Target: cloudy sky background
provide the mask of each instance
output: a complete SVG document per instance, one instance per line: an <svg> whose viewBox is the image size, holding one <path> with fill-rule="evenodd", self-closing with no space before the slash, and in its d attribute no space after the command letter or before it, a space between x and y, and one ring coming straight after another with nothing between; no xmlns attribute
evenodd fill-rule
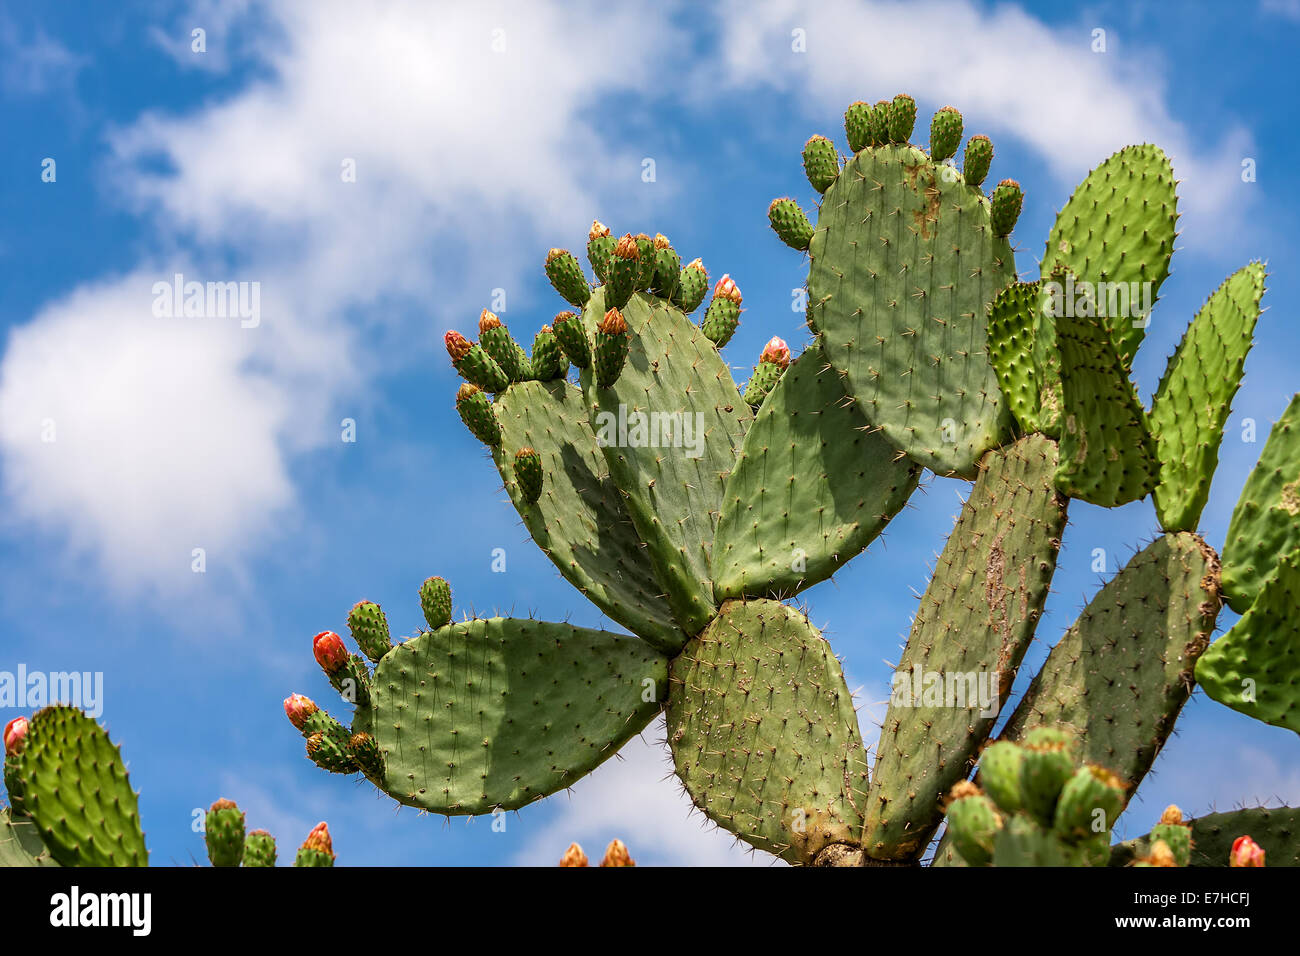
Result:
<svg viewBox="0 0 1300 956"><path fill-rule="evenodd" d="M330 698L309 649L316 630L344 630L346 610L361 597L382 603L397 634L420 622L416 588L431 573L449 578L458 611L511 612L609 627L530 543L480 445L466 433L451 407L457 381L440 343L447 328L472 329L479 310L504 289L503 318L527 338L563 306L540 270L547 247L581 248L595 216L618 232L665 232L683 255L734 277L745 294L744 323L725 354L741 380L771 334L804 342L790 292L803 283L805 262L772 236L764 215L771 197L792 194L812 208L798 149L814 131L841 140L846 104L912 92L922 119L949 102L997 146L991 179L1019 178L1028 196L1015 236L1021 275L1032 279L1055 212L1090 168L1127 143L1156 142L1172 156L1181 184L1179 249L1134 372L1147 399L1192 313L1227 274L1254 257L1270 263L1265 313L1201 528L1215 548L1265 434L1296 388L1297 199L1288 170L1300 144L1290 115L1300 4L1141 4L831 3L633 4L377 4L200 2L60 5L0 11L0 201L0 348L0 669L103 671L104 719L129 760L155 863L203 859L192 810L231 796L290 850L319 818L329 820L341 863L552 863L574 838L593 850L619 835L642 862L761 863L687 810L655 728L571 791L509 816L504 834L482 820L427 818L309 764L279 705L291 690ZM870 738L914 607L967 485L933 478L879 543L805 601L844 661ZM1197 693L1122 826L1143 833L1168 801L1193 811L1300 798L1296 737L1238 716ZM1157 531L1149 501L1110 511L1075 502L1052 598L1018 689L1094 590ZM154 318L151 286L179 272L200 280L260 282L262 321ZM1108 552L1106 575L1090 571L1095 547ZM507 573L489 569L495 547L507 549ZM191 572L191 549L206 549L206 573ZM356 443L340 441L342 419L356 420ZM1245 418L1258 422L1259 443L1242 441ZM206 30L206 53L190 49L193 29ZM1242 160L1255 160L1258 181L1242 182ZM41 181L43 159L56 160L56 182Z"/></svg>

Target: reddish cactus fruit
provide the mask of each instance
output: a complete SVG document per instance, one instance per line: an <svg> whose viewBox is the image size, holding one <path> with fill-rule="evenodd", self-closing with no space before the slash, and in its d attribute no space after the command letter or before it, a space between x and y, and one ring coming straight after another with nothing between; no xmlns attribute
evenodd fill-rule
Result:
<svg viewBox="0 0 1300 956"><path fill-rule="evenodd" d="M593 365L595 376L595 383L598 388L609 388L616 382L621 374L629 349L628 327L622 312L616 308L610 308L597 326Z"/></svg>
<svg viewBox="0 0 1300 956"><path fill-rule="evenodd" d="M1233 843L1230 854L1230 867L1265 867L1265 851L1248 835L1244 835L1237 838Z"/></svg>
<svg viewBox="0 0 1300 956"><path fill-rule="evenodd" d="M444 340L449 355L454 363L459 362L471 351L473 344L457 331L451 330L445 334Z"/></svg>
<svg viewBox="0 0 1300 956"><path fill-rule="evenodd" d="M574 842L567 848L558 865L561 867L587 867L589 864L588 858L582 848L578 843Z"/></svg>
<svg viewBox="0 0 1300 956"><path fill-rule="evenodd" d="M523 447L516 452L514 469L517 483L521 495L527 503L531 504L536 502L540 497L543 480L543 473L540 454L530 447Z"/></svg>
<svg viewBox="0 0 1300 956"><path fill-rule="evenodd" d="M349 654L341 639L337 633L330 631L324 631L317 634L313 639L313 653L316 660L327 675L331 676L345 666L349 659Z"/></svg>
<svg viewBox="0 0 1300 956"><path fill-rule="evenodd" d="M791 359L789 346L781 337L774 336L764 348L760 356L760 361L774 364L783 369L787 368Z"/></svg>
<svg viewBox="0 0 1300 956"><path fill-rule="evenodd" d="M5 756L12 756L20 753L29 725L27 717L19 716L10 721L5 727L3 734Z"/></svg>
<svg viewBox="0 0 1300 956"><path fill-rule="evenodd" d="M615 839L609 844L599 867L635 867L635 862L630 856L629 850L621 840Z"/></svg>
<svg viewBox="0 0 1300 956"><path fill-rule="evenodd" d="M307 720L317 713L319 709L312 699L300 694L293 694L284 700L284 709L287 717L296 729L302 730Z"/></svg>
<svg viewBox="0 0 1300 956"><path fill-rule="evenodd" d="M336 858L332 848L332 841L326 822L321 822L313 828L299 850L294 865L298 867L333 867Z"/></svg>

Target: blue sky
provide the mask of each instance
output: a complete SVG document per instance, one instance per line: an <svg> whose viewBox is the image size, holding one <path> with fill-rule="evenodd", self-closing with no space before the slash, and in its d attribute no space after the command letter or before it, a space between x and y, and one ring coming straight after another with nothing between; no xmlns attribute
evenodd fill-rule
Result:
<svg viewBox="0 0 1300 956"><path fill-rule="evenodd" d="M749 862L680 798L655 730L571 791L509 816L504 834L487 821L425 817L310 765L279 704L291 690L330 699L309 647L361 597L380 602L400 635L420 622L416 588L431 573L450 579L458 611L509 612L609 627L529 542L486 455L453 414L456 379L440 343L447 328L472 329L479 310L504 290L503 319L528 336L562 307L540 269L547 247L581 248L593 217L622 232L665 232L683 255L734 277L746 296L742 327L725 354L741 380L770 335L804 342L791 298L806 265L769 232L765 208L780 194L813 202L797 154L814 131L841 140L846 104L912 92L923 118L950 102L996 144L992 178L1017 177L1028 197L1014 236L1021 275L1032 279L1052 217L1087 170L1128 142L1157 142L1172 156L1180 180L1181 239L1134 372L1147 399L1189 318L1224 276L1252 258L1269 262L1266 305L1201 528L1215 548L1268 428L1295 390L1300 269L1292 230L1300 209L1288 170L1300 145L1291 115L1300 2L1149 4L820 3L477 5L473 12L421 3L279 3L6 5L0 12L1 207L0 360L0 670L103 672L103 719L129 759L155 864L203 859L192 812L225 795L290 848L326 818L343 864L551 863L574 838L593 850L619 835L642 862ZM879 543L804 600L844 662L870 738L914 605L967 486L932 477ZM1169 801L1197 813L1242 802L1300 801L1296 736L1234 714L1197 693L1121 828L1142 833ZM1017 686L1020 691L1080 606L1157 528L1147 500L1111 512L1075 502L1050 605ZM151 285L179 272L190 278L260 283L260 321L154 318ZM506 573L491 572L492 549L506 549ZM1109 555L1105 575L1090 570L1096 547ZM1242 441L1244 418L1258 422L1258 443ZM342 420L356 421L356 442L341 442ZM192 549L204 548L206 571L192 571ZM193 29L205 30L206 51L192 51Z"/></svg>

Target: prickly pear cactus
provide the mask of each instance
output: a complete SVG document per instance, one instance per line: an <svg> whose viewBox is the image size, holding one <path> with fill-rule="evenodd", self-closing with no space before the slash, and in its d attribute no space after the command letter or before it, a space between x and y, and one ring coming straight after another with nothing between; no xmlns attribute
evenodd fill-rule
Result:
<svg viewBox="0 0 1300 956"><path fill-rule="evenodd" d="M1172 254L1177 199L1169 160L1153 145L1122 149L1091 173L1056 216L1037 281L1018 281L1010 236L1026 198L1014 179L986 188L995 158L991 140L965 134L961 113L945 106L929 122L929 148L912 144L917 104L904 94L846 111L847 158L826 137L810 137L800 159L820 203L812 216L787 196L767 208L777 238L808 257L808 340L800 350L773 336L741 390L724 353L744 316L739 282L728 273L712 284L701 260L687 262L660 232L621 235L594 221L585 246L592 277L572 253L552 248L543 269L567 307L539 327L529 355L495 314L481 313L478 343L449 331L458 416L483 444L530 536L569 581L626 634L526 619L453 619L447 582L432 577L419 591L426 629L395 641L382 610L362 601L348 617L358 656L331 631L318 634L312 651L352 713L349 724L295 694L284 706L313 763L336 774L361 775L399 803L450 815L518 808L576 783L664 711L675 771L697 809L743 842L801 865L916 865L948 814L936 864L1105 865L1111 828L1156 758L1197 678L1224 703L1294 729L1300 546L1294 518L1300 469L1294 405L1278 424L1234 517L1221 581L1219 556L1195 530L1262 305L1264 269L1253 263L1231 276L1192 321L1148 409L1130 371ZM861 556L905 505L925 470L973 485L913 619L871 770L839 659L791 598ZM1163 532L1102 587L1063 636L1037 633L1071 497L1112 508L1153 494ZM1195 862L1197 825L1166 820L1140 865ZM1054 646L995 743L990 739L1028 645L1036 637ZM1244 616L1226 637L1210 645L1223 594ZM331 859L318 838L298 855L303 865ZM1270 689L1250 702L1240 692L1247 678ZM1256 860L1254 844L1233 849L1233 860ZM586 865L576 845L565 865Z"/></svg>

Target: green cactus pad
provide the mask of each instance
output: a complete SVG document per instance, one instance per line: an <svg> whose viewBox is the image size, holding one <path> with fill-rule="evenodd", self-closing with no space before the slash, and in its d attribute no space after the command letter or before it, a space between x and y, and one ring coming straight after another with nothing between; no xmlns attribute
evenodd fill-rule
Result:
<svg viewBox="0 0 1300 956"><path fill-rule="evenodd" d="M592 292L578 261L569 251L561 249L551 249L545 263L545 272L552 285L563 298L577 309L584 307Z"/></svg>
<svg viewBox="0 0 1300 956"><path fill-rule="evenodd" d="M15 817L11 808L0 808L0 868L19 867L54 867L59 865L53 858L42 842L33 822L25 817Z"/></svg>
<svg viewBox="0 0 1300 956"><path fill-rule="evenodd" d="M840 375L828 366L819 346L812 344L786 370L760 410L742 445L740 458L726 484L712 559L715 598L719 601L742 596L788 596L825 579L868 546L905 504L920 477L920 466L899 455L885 439L871 429L854 404L846 398Z"/></svg>
<svg viewBox="0 0 1300 956"><path fill-rule="evenodd" d="M732 300L714 295L700 325L701 332L719 349L726 346L739 326L741 306Z"/></svg>
<svg viewBox="0 0 1300 956"><path fill-rule="evenodd" d="M971 136L967 143L963 159L963 176L967 184L974 187L978 187L982 185L989 171L994 152L992 143L987 136L981 135Z"/></svg>
<svg viewBox="0 0 1300 956"><path fill-rule="evenodd" d="M1292 398L1282 417L1273 425L1258 462L1247 479L1232 515L1225 542L1223 558L1223 589L1229 605L1237 612L1244 614L1262 590L1279 557L1290 553L1300 546L1300 393Z"/></svg>
<svg viewBox="0 0 1300 956"><path fill-rule="evenodd" d="M954 848L968 865L983 866L991 862L996 838L1004 823L993 802L986 795L975 793L953 801L947 811L947 833Z"/></svg>
<svg viewBox="0 0 1300 956"><path fill-rule="evenodd" d="M468 621L420 635L394 649L375 670L375 736L386 761L384 790L401 803L444 814L475 814L517 808L569 786L612 755L658 713L667 687L667 661L645 643L629 636L533 620L494 618Z"/></svg>
<svg viewBox="0 0 1300 956"><path fill-rule="evenodd" d="M1159 460L1155 441L1150 435L1145 412L1105 323L1101 319L1067 314L1055 317L1056 341L1059 350L1062 403L1061 461L1056 478L1057 487L1065 494L1105 507L1115 507L1140 498L1154 490L1159 478Z"/></svg>
<svg viewBox="0 0 1300 956"><path fill-rule="evenodd" d="M489 447L499 445L501 440L500 429L495 419L491 402L483 391L468 383L461 386L457 394L456 403L457 411L467 428L481 441Z"/></svg>
<svg viewBox="0 0 1300 956"><path fill-rule="evenodd" d="M999 867L1055 867L1070 866L1073 861L1065 845L1052 832L1037 825L1028 817L1018 815L1011 818L1003 829L998 832L994 842L993 865Z"/></svg>
<svg viewBox="0 0 1300 956"><path fill-rule="evenodd" d="M478 343L472 345L467 354L460 359L453 361L453 365L459 374L468 382L486 391L496 393L502 392L508 387L512 380L491 355Z"/></svg>
<svg viewBox="0 0 1300 956"><path fill-rule="evenodd" d="M813 227L807 216L795 201L787 197L775 200L770 204L768 212L769 220L772 229L785 244L798 251L803 251L807 249L813 233Z"/></svg>
<svg viewBox="0 0 1300 956"><path fill-rule="evenodd" d="M205 843L209 860L214 867L238 867L242 862L246 838L244 814L233 801L219 800L214 803L206 814L204 827Z"/></svg>
<svg viewBox="0 0 1300 956"><path fill-rule="evenodd" d="M979 476L950 536L917 611L908 641L894 678L893 692L878 744L864 846L876 859L914 859L923 852L940 820L939 799L968 774L1009 693L1018 666L1031 640L1048 592L1065 523L1066 503L1053 489L1052 476L1057 463L1055 442L1036 434L985 456ZM988 692L988 706L981 706L979 690Z"/></svg>
<svg viewBox="0 0 1300 956"><path fill-rule="evenodd" d="M681 279L681 263L679 254L670 246L663 246L655 248L655 267L654 276L649 290L656 296L670 301L676 296Z"/></svg>
<svg viewBox="0 0 1300 956"><path fill-rule="evenodd" d="M1299 548L1278 559L1276 568L1251 606L1232 628L1209 647L1196 663L1196 680L1214 700L1264 722L1300 733L1300 553Z"/></svg>
<svg viewBox="0 0 1300 956"><path fill-rule="evenodd" d="M857 843L866 793L867 763L851 696L830 646L802 614L787 606L768 600L726 602L714 622L673 661L666 727L676 770L696 806L717 824L752 845L797 863L808 863L828 843Z"/></svg>
<svg viewBox="0 0 1300 956"><path fill-rule="evenodd" d="M31 719L18 768L23 788L23 807L54 860L65 866L148 866L148 854L140 824L137 795L133 792L120 752L97 723L75 708L58 705L39 710Z"/></svg>
<svg viewBox="0 0 1300 956"><path fill-rule="evenodd" d="M1265 269L1261 263L1251 263L1232 275L1216 290L1196 316L1170 360L1154 398L1148 421L1157 443L1161 477L1153 496L1162 528L1167 531L1194 530L1207 501L1225 425L1230 413L1233 399L1241 383L1264 290Z"/></svg>
<svg viewBox="0 0 1300 956"><path fill-rule="evenodd" d="M532 377L540 381L549 381L565 377L569 364L568 358L558 342L553 329L549 326L543 326L535 336L532 350L531 367Z"/></svg>
<svg viewBox="0 0 1300 956"><path fill-rule="evenodd" d="M781 379L785 370L779 365L775 363L760 361L754 368L743 394L744 401L756 412L760 409L766 399Z"/></svg>
<svg viewBox="0 0 1300 956"><path fill-rule="evenodd" d="M503 323L481 330L479 344L496 363L510 382L518 382L527 378L525 365L528 363L526 357Z"/></svg>
<svg viewBox="0 0 1300 956"><path fill-rule="evenodd" d="M1191 689L1193 666L1208 642L1219 609L1218 560L1197 534L1179 533L1160 536L1130 560L1128 564L1101 588L1049 655L1006 726L1003 739L1019 740L1036 727L1060 727L1076 738L1079 759L1114 771L1132 789L1141 781L1164 744Z"/></svg>
<svg viewBox="0 0 1300 956"><path fill-rule="evenodd" d="M496 408L503 431L503 445L493 453L505 487L536 545L545 552L566 579L612 619L666 653L676 652L688 638L676 625L662 596L663 592L625 506L621 492L608 473L608 465L587 422L587 405L579 389L563 381L520 383L498 398ZM513 457L502 450L527 445L539 452L547 477L541 497L534 503L527 503L513 480Z"/></svg>
<svg viewBox="0 0 1300 956"><path fill-rule="evenodd" d="M248 834L246 838L243 857L243 866L247 868L252 867L275 867L277 860L277 851L275 839L270 833L264 830L257 830Z"/></svg>
<svg viewBox="0 0 1300 956"><path fill-rule="evenodd" d="M514 464L514 475L516 487L525 504L530 505L536 503L542 493L544 477L540 454L530 447L522 447L515 453Z"/></svg>
<svg viewBox="0 0 1300 956"><path fill-rule="evenodd" d="M1055 817L1058 802L1064 786L1074 773L1076 766L1071 738L1067 733L1050 727L1039 727L1027 732L1022 750L1020 789L1024 809L1039 825L1050 828Z"/></svg>
<svg viewBox="0 0 1300 956"><path fill-rule="evenodd" d="M709 281L708 274L699 260L695 260L681 270L676 294L672 298L672 302L685 314L689 315L701 304L708 291Z"/></svg>
<svg viewBox="0 0 1300 956"><path fill-rule="evenodd" d="M989 357L997 376L1002 394L1021 431L1027 434L1039 430L1040 387L1033 349L1039 301L1039 284L1035 283L1014 283L1001 291L990 304L987 329Z"/></svg>
<svg viewBox="0 0 1300 956"><path fill-rule="evenodd" d="M752 413L739 394L728 369L711 342L677 309L659 299L637 294L622 311L628 326L629 354L622 374L612 388L593 390L589 373L581 378L591 407L588 420L604 453L615 485L623 494L637 533L645 545L658 582L684 632L696 635L715 615L709 557L723 499L723 486L734 465ZM602 290L597 290L587 308L586 319L592 326L603 313Z"/></svg>
<svg viewBox="0 0 1300 956"><path fill-rule="evenodd" d="M930 154L934 162L940 162L954 156L960 143L963 131L963 120L960 112L952 106L944 106L932 118L930 137Z"/></svg>
<svg viewBox="0 0 1300 956"><path fill-rule="evenodd" d="M588 367L592 359L590 339L583 323L575 312L563 312L556 315L552 327L557 342L571 363L580 369Z"/></svg>
<svg viewBox="0 0 1300 956"><path fill-rule="evenodd" d="M904 145L867 150L854 157L825 195L811 245L809 322L823 334L827 358L845 374L864 414L898 448L940 475L973 476L978 459L999 441L1009 420L986 349L986 313L995 295L1015 279L1015 262L1009 243L992 235L989 201L979 191L935 164L922 151Z"/></svg>
<svg viewBox="0 0 1300 956"><path fill-rule="evenodd" d="M1240 836L1248 835L1266 851L1266 867L1300 867L1300 808L1250 808L1204 815L1191 821L1192 848L1188 865L1195 867L1228 867L1232 843ZM1124 866L1148 854L1154 832L1116 845L1112 851L1110 866Z"/></svg>
<svg viewBox="0 0 1300 956"><path fill-rule="evenodd" d="M804 170L810 184L819 193L824 193L836 179L840 171L840 158L834 144L824 136L815 135L806 142L802 154Z"/></svg>
<svg viewBox="0 0 1300 956"><path fill-rule="evenodd" d="M352 638L362 652L373 662L378 662L392 646L388 624L382 609L377 604L367 601L360 601L350 610L347 621Z"/></svg>
<svg viewBox="0 0 1300 956"><path fill-rule="evenodd" d="M885 114L888 141L895 144L908 144L913 131L917 112L915 100L909 95L901 93L894 97Z"/></svg>
<svg viewBox="0 0 1300 956"><path fill-rule="evenodd" d="M444 578L437 576L426 579L419 589L419 597L423 616L430 629L437 630L450 622L452 613L452 602L450 585Z"/></svg>
<svg viewBox="0 0 1300 956"><path fill-rule="evenodd" d="M1058 215L1047 240L1041 275L1065 270L1099 290L1098 283L1150 283L1150 302L1155 303L1160 286L1168 275L1176 231L1177 199L1172 166L1162 150L1149 144L1122 149L1092 171L1078 187ZM1108 315L1107 322L1125 369L1131 368L1132 359L1144 335L1147 322L1134 314ZM1110 302L1109 295L1094 297Z"/></svg>
<svg viewBox="0 0 1300 956"><path fill-rule="evenodd" d="M1053 828L1060 837L1069 841L1079 842L1100 833L1109 832L1127 801L1124 789L1119 780L1103 768L1088 765L1078 769L1061 790L1053 819Z"/></svg>
<svg viewBox="0 0 1300 956"><path fill-rule="evenodd" d="M1020 746L1009 741L996 741L986 747L980 757L978 783L1004 813L1018 812L1023 807L1023 795L1021 785L1021 774L1023 758L1023 751Z"/></svg>

